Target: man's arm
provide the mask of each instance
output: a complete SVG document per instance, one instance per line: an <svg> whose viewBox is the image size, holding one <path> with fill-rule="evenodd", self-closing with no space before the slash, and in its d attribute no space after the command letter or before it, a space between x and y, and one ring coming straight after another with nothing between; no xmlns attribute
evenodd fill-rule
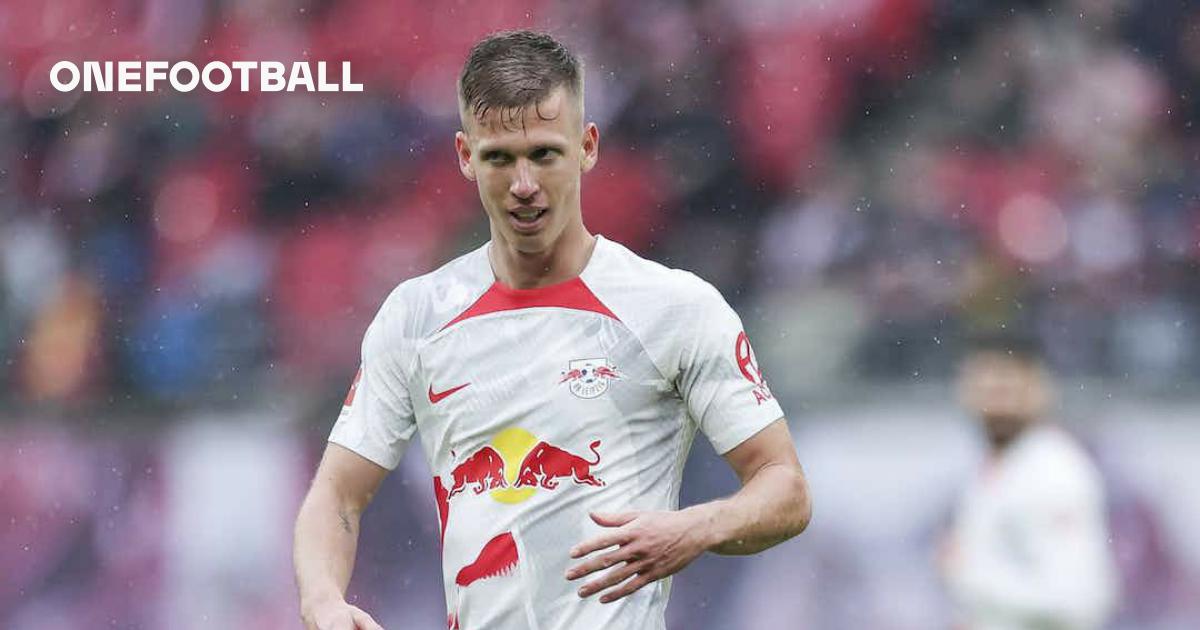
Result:
<svg viewBox="0 0 1200 630"><path fill-rule="evenodd" d="M811 518L811 501L806 480L785 419L780 419L724 455L744 486L732 497L713 501L690 508L708 515L709 551L726 555L740 555L756 553L797 535L806 528Z"/></svg>
<svg viewBox="0 0 1200 630"><path fill-rule="evenodd" d="M591 514L595 522L613 530L574 547L571 552L572 558L581 558L591 553L617 547L571 568L566 577L573 580L606 568L616 567L601 577L581 587L579 593L582 598L610 588L600 599L604 604L632 593L649 583L676 573L705 551L727 554L751 554L770 547L800 533L807 525L811 516L811 503L805 479L785 420L781 418L727 453L725 457L744 485L734 496L671 512L632 512L617 514Z"/></svg>
<svg viewBox="0 0 1200 630"><path fill-rule="evenodd" d="M384 468L331 441L327 446L311 487L300 509L295 526L293 557L303 620L309 630L383 630L366 612L344 602L344 595L353 570L361 515L388 471Z"/></svg>

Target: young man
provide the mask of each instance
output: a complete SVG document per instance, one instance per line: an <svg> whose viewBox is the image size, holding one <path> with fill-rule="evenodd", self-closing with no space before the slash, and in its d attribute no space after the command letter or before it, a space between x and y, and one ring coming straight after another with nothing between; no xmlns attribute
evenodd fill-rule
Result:
<svg viewBox="0 0 1200 630"><path fill-rule="evenodd" d="M806 483L782 412L766 386L738 317L710 285L688 273L653 264L584 228L580 204L581 177L598 161L597 125L583 122L583 72L576 57L544 33L514 32L493 35L473 47L458 83L463 129L454 137L460 169L477 187L491 226L491 242L427 275L404 282L388 298L364 337L361 369L332 434L315 479L297 520L294 556L303 617L309 629L339 630L379 628L367 613L343 601L353 564L360 515L386 473L397 465L414 431L419 428L438 500L449 627L463 630L600 628L663 629L670 576L704 552L752 554L802 532L811 515ZM676 510L681 472L697 427L740 476L743 486L733 497Z"/></svg>
<svg viewBox="0 0 1200 630"><path fill-rule="evenodd" d="M1101 477L1081 447L1067 433L1043 420L1053 398L1051 381L1030 340L1005 335L978 339L963 364L960 380L960 395L965 407L980 419L990 447L989 458L964 495L943 552L942 565L963 626L972 630L1010 630L1047 628L1077 630L1100 628L1114 606L1116 580L1115 565L1110 551Z"/></svg>

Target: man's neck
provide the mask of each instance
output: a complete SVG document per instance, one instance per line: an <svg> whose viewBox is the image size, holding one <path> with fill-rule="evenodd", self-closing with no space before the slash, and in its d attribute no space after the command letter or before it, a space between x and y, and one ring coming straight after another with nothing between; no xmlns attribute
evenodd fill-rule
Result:
<svg viewBox="0 0 1200 630"><path fill-rule="evenodd" d="M493 238L489 253L490 262L497 280L510 288L527 289L548 286L569 280L581 274L593 252L597 239L581 226L578 230L568 230L546 251L534 253L521 252L502 239Z"/></svg>

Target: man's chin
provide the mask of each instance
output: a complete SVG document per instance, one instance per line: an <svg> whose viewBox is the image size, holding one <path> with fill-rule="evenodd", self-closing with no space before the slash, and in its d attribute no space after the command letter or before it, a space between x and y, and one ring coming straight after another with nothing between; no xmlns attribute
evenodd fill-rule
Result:
<svg viewBox="0 0 1200 630"><path fill-rule="evenodd" d="M994 448L1004 448L1013 442L1032 422L1027 419L1010 416L985 416L983 420L983 425L989 441Z"/></svg>
<svg viewBox="0 0 1200 630"><path fill-rule="evenodd" d="M525 255L538 255L546 253L550 249L551 241L542 233L530 235L520 234L510 235L509 241L512 247L519 253Z"/></svg>
<svg viewBox="0 0 1200 630"><path fill-rule="evenodd" d="M544 254L551 249L555 241L553 232L550 226L546 226L534 232L524 233L509 229L503 230L501 233L511 249L521 254L530 255Z"/></svg>

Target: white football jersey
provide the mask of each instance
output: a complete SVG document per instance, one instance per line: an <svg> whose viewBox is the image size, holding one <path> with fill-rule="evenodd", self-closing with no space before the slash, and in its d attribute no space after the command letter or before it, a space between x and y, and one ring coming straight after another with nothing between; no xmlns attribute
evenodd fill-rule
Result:
<svg viewBox="0 0 1200 630"><path fill-rule="evenodd" d="M397 465L416 429L433 473L441 528L445 590L451 628L545 630L584 628L663 629L670 582L658 581L617 602L601 605L597 595L581 600L576 589L599 575L566 581L570 548L603 532L587 513L677 509L681 473L697 427L720 454L728 451L784 415L768 388L737 316L713 287L692 274L644 260L618 244L600 237L581 276L543 289L513 289L496 282L485 245L428 274L402 283L387 299L364 337L361 370L329 439L391 470Z"/></svg>
<svg viewBox="0 0 1200 630"><path fill-rule="evenodd" d="M1101 476L1081 447L1062 430L1052 426L1030 427L973 481L959 506L952 533L954 547L946 566L949 585L965 627L974 630L1021 630L1035 628L1090 630L1102 627L1115 605L1117 576L1109 540Z"/></svg>

